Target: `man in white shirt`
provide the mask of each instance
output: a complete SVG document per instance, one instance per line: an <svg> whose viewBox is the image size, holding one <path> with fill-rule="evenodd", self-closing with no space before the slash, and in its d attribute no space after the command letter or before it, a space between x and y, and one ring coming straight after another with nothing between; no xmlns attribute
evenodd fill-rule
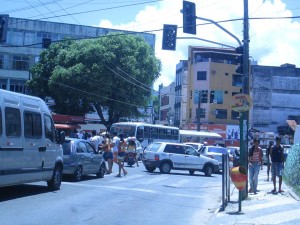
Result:
<svg viewBox="0 0 300 225"><path fill-rule="evenodd" d="M117 132L113 132L112 146L113 148L112 147L113 155L113 161L116 163L118 163L118 147L120 140L121 139L117 136Z"/></svg>
<svg viewBox="0 0 300 225"><path fill-rule="evenodd" d="M90 142L94 145L97 152L98 152L99 148L99 145L102 144L103 138L104 137L99 136L96 134L96 130L92 130L92 136L90 140Z"/></svg>

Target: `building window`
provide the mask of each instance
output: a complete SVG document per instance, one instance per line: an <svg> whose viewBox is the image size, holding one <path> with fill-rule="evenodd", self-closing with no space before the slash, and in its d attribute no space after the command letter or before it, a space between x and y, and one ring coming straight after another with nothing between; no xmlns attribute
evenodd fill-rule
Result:
<svg viewBox="0 0 300 225"><path fill-rule="evenodd" d="M198 71L197 74L197 80L206 80L207 78L207 71Z"/></svg>
<svg viewBox="0 0 300 225"><path fill-rule="evenodd" d="M242 76L237 74L233 74L232 79L232 86L242 87Z"/></svg>
<svg viewBox="0 0 300 225"><path fill-rule="evenodd" d="M227 119L227 110L225 109L216 109L216 118L223 119Z"/></svg>
<svg viewBox="0 0 300 225"><path fill-rule="evenodd" d="M233 111L231 111L231 119L234 120L238 120L239 118L239 112Z"/></svg>
<svg viewBox="0 0 300 225"><path fill-rule="evenodd" d="M200 108L200 118L205 118L206 113L206 109L204 108ZM198 108L196 108L196 120L198 117Z"/></svg>
<svg viewBox="0 0 300 225"><path fill-rule="evenodd" d="M194 93L194 104L198 104L199 100L199 96L201 99L200 103L207 103L208 101L208 90L195 90ZM200 92L200 97L199 95Z"/></svg>
<svg viewBox="0 0 300 225"><path fill-rule="evenodd" d="M166 96L161 96L161 106L169 105L169 96L165 95Z"/></svg>
<svg viewBox="0 0 300 225"><path fill-rule="evenodd" d="M224 91L220 90L212 90L210 93L210 103L217 104L223 104L224 98Z"/></svg>
<svg viewBox="0 0 300 225"><path fill-rule="evenodd" d="M0 69L3 69L4 67L4 56L2 55L0 55Z"/></svg>
<svg viewBox="0 0 300 225"><path fill-rule="evenodd" d="M12 68L16 70L29 70L30 58L27 56L13 56L12 63Z"/></svg>

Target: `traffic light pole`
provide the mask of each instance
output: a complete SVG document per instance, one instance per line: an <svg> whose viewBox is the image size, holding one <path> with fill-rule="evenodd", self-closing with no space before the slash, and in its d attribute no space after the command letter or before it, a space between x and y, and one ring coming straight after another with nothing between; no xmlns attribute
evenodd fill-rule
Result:
<svg viewBox="0 0 300 225"><path fill-rule="evenodd" d="M249 95L249 41L250 43L249 36L249 27L248 6L248 0L244 0L244 16L243 27L244 25L243 34L243 88L242 86L243 93ZM249 120L249 111L246 111L241 113L240 123L242 126L240 141L241 163L241 164L248 172L248 142ZM247 198L248 194L248 184L247 182L246 188L242 191L241 196L240 196L243 200Z"/></svg>
<svg viewBox="0 0 300 225"><path fill-rule="evenodd" d="M214 24L215 25L221 29L232 37L238 42L239 46L242 46L242 42L233 34L223 27L216 22L210 19L199 17L196 16L196 19L207 21Z"/></svg>

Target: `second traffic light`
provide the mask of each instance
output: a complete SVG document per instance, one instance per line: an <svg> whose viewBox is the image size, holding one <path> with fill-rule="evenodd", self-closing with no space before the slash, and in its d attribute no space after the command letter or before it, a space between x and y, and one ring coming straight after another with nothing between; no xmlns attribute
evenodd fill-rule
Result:
<svg viewBox="0 0 300 225"><path fill-rule="evenodd" d="M195 3L186 1L183 1L183 7L182 11L183 15L183 32L186 33L192 34L196 34L196 10Z"/></svg>
<svg viewBox="0 0 300 225"><path fill-rule="evenodd" d="M235 68L235 72L239 74L243 74L243 46L238 46L240 47L237 47L235 51L237 54L235 62L237 65L236 70Z"/></svg>
<svg viewBox="0 0 300 225"><path fill-rule="evenodd" d="M176 50L176 46L177 30L177 25L170 25L164 24L163 31L162 48L164 50Z"/></svg>

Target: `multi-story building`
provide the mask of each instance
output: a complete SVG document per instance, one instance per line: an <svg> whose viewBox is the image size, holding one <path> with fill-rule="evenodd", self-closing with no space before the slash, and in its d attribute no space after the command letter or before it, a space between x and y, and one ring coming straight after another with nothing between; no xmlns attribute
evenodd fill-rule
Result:
<svg viewBox="0 0 300 225"><path fill-rule="evenodd" d="M176 70L175 89L175 95L174 116L174 126L181 128L182 128L181 125L186 123L186 116L187 100L188 90L187 92L188 87L187 83L188 79L187 80L188 70L187 72L188 65L188 61L186 60L181 60L176 66Z"/></svg>
<svg viewBox="0 0 300 225"><path fill-rule="evenodd" d="M61 23L15 18L10 17L8 20L7 34L5 43L0 44L0 88L17 92L26 93L26 81L31 78L29 70L34 63L38 62L40 53L52 43L62 40L66 37L76 39L91 38L105 35L112 32L119 32L122 30L118 30L103 28ZM135 33L131 31L122 31L122 32L134 34L141 36L154 50L155 48L155 35L147 33Z"/></svg>
<svg viewBox="0 0 300 225"><path fill-rule="evenodd" d="M198 122L198 116L200 113L200 118L201 130L204 124L223 124L238 125L239 122L238 118L239 114L231 109L232 95L242 92L242 75L235 72L236 66L235 61L236 55L235 51L231 49L217 48L199 47L189 46L188 75L188 93L186 113L186 121L185 128L192 129L196 129Z"/></svg>
<svg viewBox="0 0 300 225"><path fill-rule="evenodd" d="M296 120L299 124L300 108L300 92L299 88L300 84L300 69L294 65L288 64L284 64L279 67L255 65L251 66L251 71L250 88L253 101L253 109L251 115L251 123L254 128L262 131L278 133L282 135L289 133L291 131L286 120Z"/></svg>
<svg viewBox="0 0 300 225"><path fill-rule="evenodd" d="M162 85L159 86L159 119L158 123L171 126L174 126L174 114L175 94L175 82L172 82L170 85L165 87Z"/></svg>
<svg viewBox="0 0 300 225"><path fill-rule="evenodd" d="M53 42L60 41L66 37L70 37L76 39L88 38L100 36L113 32L121 31L111 29L88 26L69 24L51 22L34 20L15 18L9 17L8 24L6 42L0 45L0 88L17 92L25 93L26 91L25 82L30 78L29 69L33 64L39 60L39 56L42 50L47 47ZM155 35L147 33L137 33L137 35L141 35L154 50L155 44ZM132 31L122 31L128 33Z"/></svg>

